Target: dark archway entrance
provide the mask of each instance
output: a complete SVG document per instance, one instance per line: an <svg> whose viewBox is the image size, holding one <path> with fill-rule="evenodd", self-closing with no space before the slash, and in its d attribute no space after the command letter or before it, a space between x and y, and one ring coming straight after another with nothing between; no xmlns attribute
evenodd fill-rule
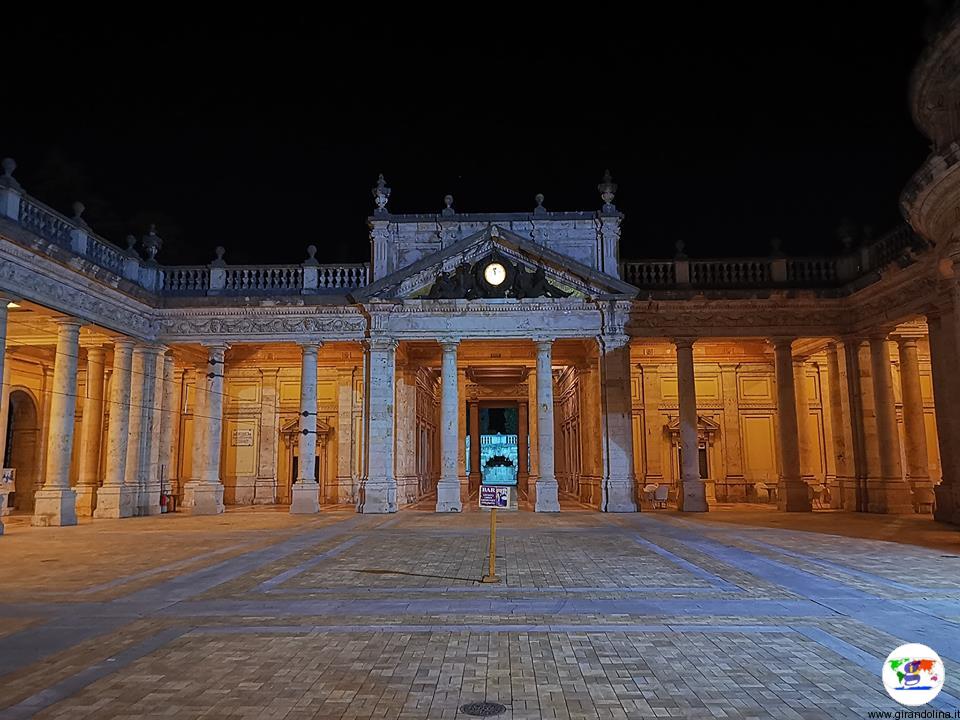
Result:
<svg viewBox="0 0 960 720"><path fill-rule="evenodd" d="M39 478L40 425L36 403L30 394L23 390L14 389L10 394L5 457L2 466L15 468L15 490L8 499L15 510L32 512L34 508L34 495Z"/></svg>

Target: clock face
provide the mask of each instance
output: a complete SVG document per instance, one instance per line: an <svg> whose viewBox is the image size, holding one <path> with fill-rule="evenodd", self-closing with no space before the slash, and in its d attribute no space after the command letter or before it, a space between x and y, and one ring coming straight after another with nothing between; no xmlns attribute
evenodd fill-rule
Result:
<svg viewBox="0 0 960 720"><path fill-rule="evenodd" d="M506 278L506 271L503 265L497 262L493 262L484 267L484 278L491 286L498 286L502 284Z"/></svg>

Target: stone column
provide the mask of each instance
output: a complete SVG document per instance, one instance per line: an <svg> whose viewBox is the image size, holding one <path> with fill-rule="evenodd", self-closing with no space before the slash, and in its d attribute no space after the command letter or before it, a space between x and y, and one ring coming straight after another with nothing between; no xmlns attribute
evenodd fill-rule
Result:
<svg viewBox="0 0 960 720"><path fill-rule="evenodd" d="M205 457L205 438L207 430L207 389L209 382L207 365L203 364L194 369L194 384L193 405L191 409L192 423L191 446L191 467L190 480L184 483L183 506L185 510L194 507L193 491L197 484L202 482Z"/></svg>
<svg viewBox="0 0 960 720"><path fill-rule="evenodd" d="M694 338L678 338L674 340L677 354L678 390L681 459L681 491L678 495L678 504L683 512L702 512L708 510L705 483L699 473L699 453L698 420L693 351Z"/></svg>
<svg viewBox="0 0 960 720"><path fill-rule="evenodd" d="M395 411L395 374L397 341L391 338L375 337L365 342L366 355L365 374L364 419L366 426L364 476L361 481L358 502L358 511L364 513L388 513L397 511L397 491L394 464Z"/></svg>
<svg viewBox="0 0 960 720"><path fill-rule="evenodd" d="M537 426L538 432L539 474L535 487L535 511L540 512L559 512L558 484L555 476L554 413L552 364L552 340L540 340L535 343L537 352L536 359Z"/></svg>
<svg viewBox="0 0 960 720"><path fill-rule="evenodd" d="M96 504L96 497L100 479L100 460L104 404L105 350L101 347L92 347L87 349L86 388L81 426L80 445L80 466L76 490L77 500L76 512L78 517L92 517Z"/></svg>
<svg viewBox="0 0 960 720"><path fill-rule="evenodd" d="M196 392L197 406L194 412L194 431L192 480L184 486L184 508L195 515L218 514L224 512L223 497L223 486L219 478L222 435L223 380L225 370L224 357L227 346L223 344L208 345L208 359L205 368L198 371Z"/></svg>
<svg viewBox="0 0 960 720"><path fill-rule="evenodd" d="M529 476L530 474L528 460L529 455L528 442L529 429L528 410L528 403L521 399L518 403L518 490L526 495L528 491Z"/></svg>
<svg viewBox="0 0 960 720"><path fill-rule="evenodd" d="M159 462L158 475L160 483L160 492L167 495L172 494L172 483L173 471L172 464L174 429L179 422L180 414L177 400L178 390L174 380L175 362L172 354L163 354L162 359L162 381L161 408L159 442Z"/></svg>
<svg viewBox="0 0 960 720"><path fill-rule="evenodd" d="M9 409L9 391L10 385L9 376L10 372L5 360L5 353L8 309L7 304L11 301L7 296L0 294L0 380L2 384L0 388L0 471L3 468L6 448L7 420ZM0 535L3 534L4 526L2 519L5 502L0 502Z"/></svg>
<svg viewBox="0 0 960 720"><path fill-rule="evenodd" d="M960 355L957 350L959 338L955 334L954 318L952 311L927 315L928 335L930 346L936 420L942 475L942 480L934 489L936 500L934 518L939 521L960 524L960 443L960 409L956 400L960 395Z"/></svg>
<svg viewBox="0 0 960 720"><path fill-rule="evenodd" d="M469 487L471 491L479 487L482 481L482 471L480 464L481 437L479 420L480 412L480 406L479 402L470 403L469 410L469 432L471 440L470 449L470 470Z"/></svg>
<svg viewBox="0 0 960 720"><path fill-rule="evenodd" d="M738 364L720 364L721 376L721 388L723 408L723 441L726 475L724 481L726 485L726 502L735 500L742 501L747 499L746 490L746 480L744 474L740 422L739 399L737 376Z"/></svg>
<svg viewBox="0 0 960 720"><path fill-rule="evenodd" d="M775 366L777 389L778 444L780 471L780 480L778 492L778 508L785 511L808 511L812 510L807 485L801 478L800 447L793 359L792 354L792 339L778 338L773 340L775 357Z"/></svg>
<svg viewBox="0 0 960 720"><path fill-rule="evenodd" d="M641 365L643 397L644 484L659 484L664 482L662 457L664 440L664 421L660 409L661 393L659 367L655 365Z"/></svg>
<svg viewBox="0 0 960 720"><path fill-rule="evenodd" d="M143 440L138 475L139 496L138 515L154 515L160 513L160 435L161 431L164 355L166 348L162 346L148 346L145 351L145 369L143 398L144 414L141 427Z"/></svg>
<svg viewBox="0 0 960 720"><path fill-rule="evenodd" d="M801 478L808 484L817 482L814 470L813 445L810 429L809 397L807 385L806 359L798 357L793 357L794 383L798 421L798 435L801 463Z"/></svg>
<svg viewBox="0 0 960 720"><path fill-rule="evenodd" d="M317 438L317 361L320 342L301 343L302 357L300 387L300 402L298 447L299 453L297 479L292 488L292 500L290 512L296 514L307 514L319 512L319 487L315 465Z"/></svg>
<svg viewBox="0 0 960 720"><path fill-rule="evenodd" d="M601 444L602 470L600 510L607 512L636 512L638 508L634 459L632 411L631 368L629 336L623 335L603 335L599 339L601 382Z"/></svg>
<svg viewBox="0 0 960 720"><path fill-rule="evenodd" d="M353 502L357 499L354 487L352 462L353 452L353 382L355 367L338 368L337 374L338 386L337 452L337 468L338 502Z"/></svg>
<svg viewBox="0 0 960 720"><path fill-rule="evenodd" d="M127 338L119 338L114 344L110 399L110 419L108 428L106 464L102 487L98 490L94 518L117 518L128 517L133 514L134 499L130 487L125 484L125 471L129 440L131 374L134 340Z"/></svg>
<svg viewBox="0 0 960 720"><path fill-rule="evenodd" d="M129 397L130 411L127 440L126 463L124 473L124 485L132 500L132 514L139 514L140 504L140 469L143 455L145 438L144 423L146 412L144 398L145 380L147 373L146 360L147 346L138 344L134 347L131 368L131 380Z"/></svg>
<svg viewBox="0 0 960 720"><path fill-rule="evenodd" d="M910 486L915 510L921 513L931 513L933 508L934 494L930 477L923 400L920 379L918 351L916 338L899 336L896 340L898 344L906 458Z"/></svg>
<svg viewBox="0 0 960 720"><path fill-rule="evenodd" d="M277 483L277 449L279 437L278 412L278 384L279 368L260 368L262 395L260 414L259 452L257 476L255 483L253 504L258 505L275 503L277 499L276 495Z"/></svg>
<svg viewBox="0 0 960 720"><path fill-rule="evenodd" d="M45 484L35 494L35 508L32 524L38 526L58 526L73 525L77 524L75 492L70 488L70 470L73 442L76 401L79 346L80 321L72 318L57 319L58 330L46 462Z"/></svg>
<svg viewBox="0 0 960 720"><path fill-rule="evenodd" d="M838 486L837 497L831 497L831 508L855 509L855 500L848 506L848 498L855 493L854 483L852 442L848 439L849 427L849 416L844 413L844 386L839 359L839 351L836 343L832 342L827 345L827 371L830 401L829 408L831 423L831 433Z"/></svg>
<svg viewBox="0 0 960 720"><path fill-rule="evenodd" d="M437 490L436 512L460 512L462 508L458 464L459 408L457 362L458 341L442 341L441 345L442 353L441 380L441 407L440 424L441 472Z"/></svg>
<svg viewBox="0 0 960 720"><path fill-rule="evenodd" d="M892 383L890 360L886 334L869 338L875 404L880 454L880 482L868 483L868 512L907 513L913 512L913 505L909 487L903 479L900 457L900 445Z"/></svg>

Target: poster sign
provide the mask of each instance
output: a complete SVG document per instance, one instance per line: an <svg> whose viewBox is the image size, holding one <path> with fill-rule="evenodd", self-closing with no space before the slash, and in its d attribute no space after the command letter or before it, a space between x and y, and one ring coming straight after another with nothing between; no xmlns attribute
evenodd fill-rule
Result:
<svg viewBox="0 0 960 720"><path fill-rule="evenodd" d="M507 486L480 485L479 503L480 509L516 510L516 503L515 488Z"/></svg>
<svg viewBox="0 0 960 720"><path fill-rule="evenodd" d="M253 446L254 432L252 428L237 428L233 430L232 445L236 447L247 446Z"/></svg>

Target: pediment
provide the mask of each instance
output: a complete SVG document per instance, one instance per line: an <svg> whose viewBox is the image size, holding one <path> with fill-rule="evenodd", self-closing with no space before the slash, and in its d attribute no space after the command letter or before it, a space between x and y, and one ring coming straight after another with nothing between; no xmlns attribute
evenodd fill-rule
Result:
<svg viewBox="0 0 960 720"><path fill-rule="evenodd" d="M546 247L532 242L496 225L491 225L482 231L465 238L442 251L421 259L411 265L380 279L352 295L359 302L372 299L471 299L504 297L521 299L533 297L611 298L622 299L633 297L638 291L636 287L581 264ZM505 278L500 286L492 286L483 279L483 270L488 262L496 262L504 266Z"/></svg>

